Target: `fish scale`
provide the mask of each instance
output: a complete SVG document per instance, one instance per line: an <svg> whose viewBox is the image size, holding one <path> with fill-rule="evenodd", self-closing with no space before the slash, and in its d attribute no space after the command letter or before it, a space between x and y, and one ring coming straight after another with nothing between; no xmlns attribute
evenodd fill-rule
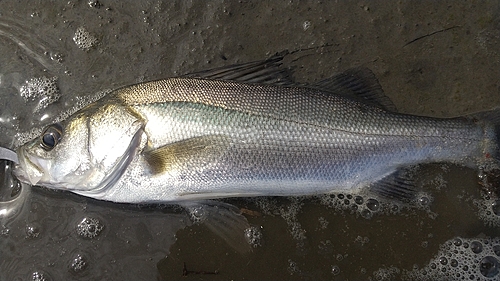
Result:
<svg viewBox="0 0 500 281"><path fill-rule="evenodd" d="M184 140L214 134L228 137L229 147L221 157L216 159L202 159L206 163L214 163L210 168L197 169L197 165L187 165L176 171L176 176L166 173L164 178L159 177L153 182L145 171L146 163L140 161L131 163L131 174L126 173L118 185L124 186L104 195L102 199L126 202L133 200L128 193L124 195L120 190L134 190L135 186L129 184L129 178L137 178L140 170L140 183L148 186L148 191L133 191L133 198L150 199L162 191L167 181L177 193L169 194L170 198L154 198L158 201L189 200L194 193L197 197L210 198L222 195L230 196L318 194L335 189L351 189L381 178L402 165L410 165L426 161L443 161L462 162L464 157L479 153L479 147L483 132L479 126L463 118L448 120L433 120L414 116L411 121L405 116L405 126L422 126L427 123L437 124L443 128L440 135L435 136L437 130L427 130L429 136L395 135L382 132L381 128L370 130L370 134L362 133L368 129L350 129L346 126L335 127L340 121L330 118L333 124L318 126L318 122L298 120L287 114L284 118L273 118L268 114L256 114L253 107L246 109L236 106L201 103L202 99L195 97L196 103L183 100L167 103L163 101L144 105L131 105L138 113L148 119L146 130L149 140L154 140L151 147L160 147L166 144L180 142ZM372 114L388 114L375 108L368 108L371 118L386 120L388 124L394 124L396 118L381 118ZM261 86L256 94L266 96L271 95L275 88ZM356 114L354 109L350 118L365 114L367 108L363 105ZM367 128L375 122L371 120L364 123L358 121L358 127ZM407 128L399 124L400 132L408 132ZM471 145L463 140L474 140ZM341 120L347 117L333 116Z"/></svg>
<svg viewBox="0 0 500 281"><path fill-rule="evenodd" d="M329 88L316 85L299 87L182 77L147 82L118 89L75 115L87 119L87 126L75 126L76 118L72 117L62 123L66 130L77 128L98 132L90 135L90 142L96 148L84 148L78 143L68 144L64 137L52 151L41 151L39 139L21 148L20 174L34 183L56 188L70 187L73 192L98 199L129 203L173 202L238 196L309 195L341 190L356 190L383 181L400 170L420 163L449 162L477 167L484 161L486 153L495 153L497 148L493 125L486 121L467 117L444 119L399 114L344 94L349 92L360 93L365 100L376 87L372 82L361 81L350 72L325 83ZM57 169L58 159L50 159L50 154L67 155L66 163L75 168ZM102 184L96 181L88 183L80 176L77 183L71 169L85 175L96 175L94 179L102 178ZM92 164L83 171L78 159L72 161L71 151L82 151L79 157ZM45 171L43 165L51 161L50 171ZM125 151L122 157L116 157L116 150ZM36 171L30 176L29 169ZM80 135L77 131L69 135Z"/></svg>

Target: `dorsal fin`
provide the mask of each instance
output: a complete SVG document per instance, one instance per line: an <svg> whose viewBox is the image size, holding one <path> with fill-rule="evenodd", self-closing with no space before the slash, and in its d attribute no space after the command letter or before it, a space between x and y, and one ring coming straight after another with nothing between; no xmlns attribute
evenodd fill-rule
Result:
<svg viewBox="0 0 500 281"><path fill-rule="evenodd" d="M250 62L249 63L237 64L217 68L188 74L181 77L221 80L227 80L241 82L252 83L269 84L285 86L293 85L294 83L289 69L280 67L282 64L283 56L282 54L278 54L266 60Z"/></svg>
<svg viewBox="0 0 500 281"><path fill-rule="evenodd" d="M395 112L397 111L396 107L393 103L384 93L378 81L372 71L364 67L360 67L358 68L353 68L329 78L320 81L310 86L311 87L323 91L339 95L365 103L382 108L386 110Z"/></svg>

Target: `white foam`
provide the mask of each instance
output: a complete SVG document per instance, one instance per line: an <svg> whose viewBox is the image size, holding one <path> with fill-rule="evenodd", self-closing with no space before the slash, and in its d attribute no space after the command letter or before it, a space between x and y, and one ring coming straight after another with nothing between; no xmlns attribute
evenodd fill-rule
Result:
<svg viewBox="0 0 500 281"><path fill-rule="evenodd" d="M415 269L404 274L411 280L476 280L480 281L485 280L497 280L500 276L500 238L465 238L457 237L447 241L442 245L437 255L422 269Z"/></svg>
<svg viewBox="0 0 500 281"><path fill-rule="evenodd" d="M98 43L98 39L94 36L89 33L83 26L79 27L78 27L73 37L73 40L78 47L86 51L90 50L93 47Z"/></svg>
<svg viewBox="0 0 500 281"><path fill-rule="evenodd" d="M57 85L57 77L41 77L39 78L33 78L25 82L25 84L20 87L20 94L23 99L27 102L37 101L38 103L33 111L37 112L45 108L59 99L61 95Z"/></svg>

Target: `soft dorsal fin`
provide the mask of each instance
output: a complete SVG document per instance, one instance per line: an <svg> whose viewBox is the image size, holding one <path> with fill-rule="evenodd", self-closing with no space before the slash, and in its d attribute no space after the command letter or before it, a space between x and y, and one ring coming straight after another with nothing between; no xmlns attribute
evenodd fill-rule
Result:
<svg viewBox="0 0 500 281"><path fill-rule="evenodd" d="M280 67L282 64L283 57L280 53L264 61L257 61L240 64L236 64L189 74L183 76L183 77L194 78L198 78L220 80L227 80L241 82L252 83L269 84L285 86L293 85L294 83L291 77L290 70L285 68Z"/></svg>
<svg viewBox="0 0 500 281"><path fill-rule="evenodd" d="M350 69L344 72L318 82L310 86L310 87L342 96L376 106L386 110L395 112L397 111L396 107L393 103L384 93L378 81L372 71L364 67Z"/></svg>

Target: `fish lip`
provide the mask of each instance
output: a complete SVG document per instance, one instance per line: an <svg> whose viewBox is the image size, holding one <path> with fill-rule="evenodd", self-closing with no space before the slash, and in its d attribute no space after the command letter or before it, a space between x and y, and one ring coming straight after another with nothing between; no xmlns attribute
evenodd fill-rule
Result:
<svg viewBox="0 0 500 281"><path fill-rule="evenodd" d="M30 155L26 153L25 149L22 147L17 150L19 162L15 167L13 172L16 177L21 181L32 185L36 185L40 180L44 174L40 166L35 163ZM37 175L31 176L28 172L28 167L34 170Z"/></svg>

